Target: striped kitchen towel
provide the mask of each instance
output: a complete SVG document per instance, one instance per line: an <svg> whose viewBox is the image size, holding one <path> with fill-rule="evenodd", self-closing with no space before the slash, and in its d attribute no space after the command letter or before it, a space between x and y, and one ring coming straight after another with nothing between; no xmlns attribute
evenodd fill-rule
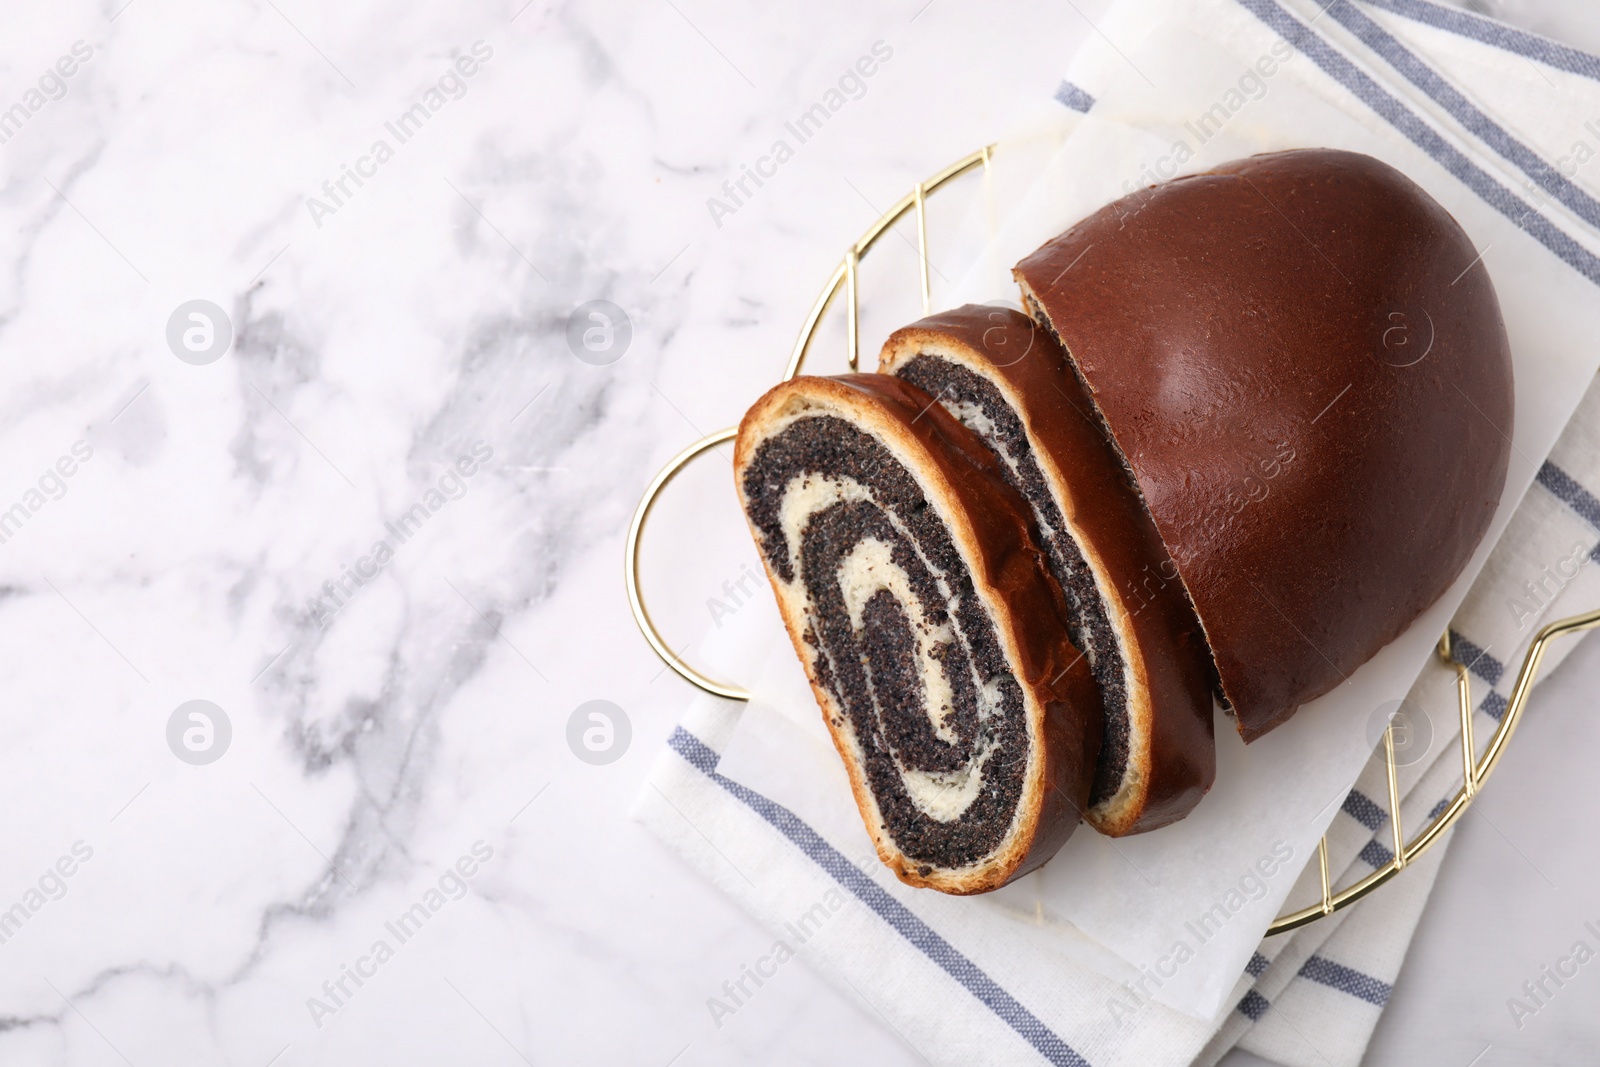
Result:
<svg viewBox="0 0 1600 1067"><path fill-rule="evenodd" d="M1600 337L1600 202L1594 199L1600 154L1600 59L1426 0L1118 0L1069 71L1057 99L1072 122L1123 124L1151 132L1152 156L1123 164L1132 187L1193 168L1188 162L1226 145L1234 155L1296 143L1337 145L1370 152L1399 165L1449 207L1476 241L1500 292L1513 345L1582 384L1533 408L1535 425L1516 427L1512 477L1529 488L1452 623L1452 652L1474 679L1475 730L1481 744L1504 713L1514 671L1540 624L1600 605L1600 469L1600 390L1591 386ZM740 730L742 706L706 696L689 705L635 805L636 818L771 929L773 947L720 989L707 989L703 1041L731 1025L784 960L797 956L877 1014L932 1064L1209 1065L1235 1046L1287 1065L1346 1067L1359 1062L1400 969L1448 840L1368 900L1294 933L1264 940L1217 1019L1195 1019L1148 1000L1083 961L1094 945L1077 944L990 909L900 885L877 861L859 824L802 817L785 802L785 782L740 781L719 772L720 754ZM1452 673L1429 668L1408 697L1408 761L1401 778L1401 822L1419 828L1453 795L1461 779ZM1374 762L1345 798L1328 832L1330 869L1346 883L1388 862L1393 853L1387 782ZM728 652L723 663L758 672L771 656L792 656L780 631L738 628L749 647ZM1309 871L1291 899L1312 892ZM1547 672L1570 650L1553 648Z"/></svg>

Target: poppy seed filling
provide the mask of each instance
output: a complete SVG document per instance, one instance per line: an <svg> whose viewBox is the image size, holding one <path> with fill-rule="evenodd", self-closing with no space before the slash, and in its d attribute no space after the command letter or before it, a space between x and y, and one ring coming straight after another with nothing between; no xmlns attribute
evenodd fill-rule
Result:
<svg viewBox="0 0 1600 1067"><path fill-rule="evenodd" d="M1023 790L1031 746L1023 697L960 552L912 473L879 440L836 415L809 415L797 418L758 446L742 480L747 509L770 569L783 583L799 582L805 592L806 643L815 649L814 675L849 720L833 722L859 745L861 771L895 846L915 863L947 869L965 868L995 853L1011 832Z"/></svg>
<svg viewBox="0 0 1600 1067"><path fill-rule="evenodd" d="M1008 480L1030 504L1051 569L1069 601L1069 633L1074 643L1084 652L1105 704L1105 731L1090 799L1091 805L1102 803L1118 793L1126 773L1130 747L1126 668L1097 583L1050 490L1020 418L995 385L973 371L950 360L922 352L894 370L895 375L939 399L944 408L975 432L1000 460Z"/></svg>

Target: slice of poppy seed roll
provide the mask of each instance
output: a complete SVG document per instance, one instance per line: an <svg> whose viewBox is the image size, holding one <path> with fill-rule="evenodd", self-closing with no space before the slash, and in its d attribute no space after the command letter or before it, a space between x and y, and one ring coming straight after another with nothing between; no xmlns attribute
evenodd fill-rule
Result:
<svg viewBox="0 0 1600 1067"><path fill-rule="evenodd" d="M1086 663L1067 635L1065 599L1034 540L1027 508L977 437L916 388L891 376L861 374L830 378L800 377L776 387L753 406L740 425L734 463L738 491L790 634L849 776L858 806L883 862L907 883L962 895L992 890L1047 861L1071 835L1088 801L1102 729L1099 695Z"/></svg>
<svg viewBox="0 0 1600 1067"><path fill-rule="evenodd" d="M978 435L1003 466L1006 478L1030 504L1039 540L1070 605L1070 635L1087 657L1104 702L1105 732L1086 820L1102 833L1118 836L1168 825L1190 812L1214 782L1215 756L1211 694L1214 686L1209 650L1182 583L1128 470L1095 415L1095 408L1053 337L1018 310L970 305L917 322L891 335L883 350L879 369L917 386Z"/></svg>

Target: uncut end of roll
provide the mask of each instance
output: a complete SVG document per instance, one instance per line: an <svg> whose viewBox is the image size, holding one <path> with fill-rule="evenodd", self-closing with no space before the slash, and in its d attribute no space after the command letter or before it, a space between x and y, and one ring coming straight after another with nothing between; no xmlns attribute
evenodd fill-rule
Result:
<svg viewBox="0 0 1600 1067"><path fill-rule="evenodd" d="M1088 802L1102 727L1098 694L1087 664L1068 636L1065 602L1030 533L1027 509L976 437L918 389L886 375L852 375L835 378L796 378L758 400L740 425L735 458L736 485L786 624L850 779L865 824L883 862L908 884L964 895L992 890L1045 862L1070 836Z"/></svg>
<svg viewBox="0 0 1600 1067"><path fill-rule="evenodd" d="M1103 699L1104 736L1086 821L1112 837L1153 829L1185 817L1208 791L1215 777L1211 658L1184 588L1129 473L1098 420L1092 403L1053 337L1018 310L970 304L897 330L884 345L879 369L919 387L980 438L1031 510L1037 536L1068 602L1072 640L1084 651Z"/></svg>
<svg viewBox="0 0 1600 1067"><path fill-rule="evenodd" d="M1013 270L1026 306L1061 345L1131 469L1204 628L1225 702L1247 744L1287 721L1298 708L1340 687L1443 596L1469 564L1499 509L1512 451L1515 385L1509 338L1483 254L1442 203L1395 167L1365 154L1309 147L1249 157L1139 191L1091 214L1022 259ZM1306 248L1315 247L1319 266L1307 270Z"/></svg>

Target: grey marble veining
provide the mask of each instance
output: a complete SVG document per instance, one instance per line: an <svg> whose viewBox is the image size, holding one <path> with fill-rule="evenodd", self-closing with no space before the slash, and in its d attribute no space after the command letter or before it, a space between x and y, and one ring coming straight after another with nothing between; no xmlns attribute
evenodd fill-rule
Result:
<svg viewBox="0 0 1600 1067"><path fill-rule="evenodd" d="M0 500L22 508L0 534L0 630L7 638L0 788L8 818L0 913L0 1061L21 1063L636 1062L830 1059L846 1047L904 1060L892 1037L806 973L725 1032L704 1015L703 999L764 935L626 820L626 806L687 695L632 630L620 584L621 535L644 481L677 447L733 417L775 371L826 261L880 198L991 133L1014 93L1047 89L1081 27L1034 47L1033 85L987 66L938 75L979 13L836 4L748 13L712 6L482 3L421 9L266 2L204 7L137 1L8 13L0 102L23 116L0 130L0 214L12 232L0 277ZM677 521L720 506L720 482L701 477L667 508L649 586L677 640L693 641L736 540ZM718 220L706 203L862 52L888 39L898 61L734 216ZM567 719L593 698L624 708L633 736L620 760L590 767L567 746ZM621 308L627 347L582 360L568 337L575 308L597 299ZM174 319L186 356L169 341L169 318L192 300L209 301L215 319ZM930 90L943 105L903 117ZM232 334L213 359L206 330Z"/></svg>

